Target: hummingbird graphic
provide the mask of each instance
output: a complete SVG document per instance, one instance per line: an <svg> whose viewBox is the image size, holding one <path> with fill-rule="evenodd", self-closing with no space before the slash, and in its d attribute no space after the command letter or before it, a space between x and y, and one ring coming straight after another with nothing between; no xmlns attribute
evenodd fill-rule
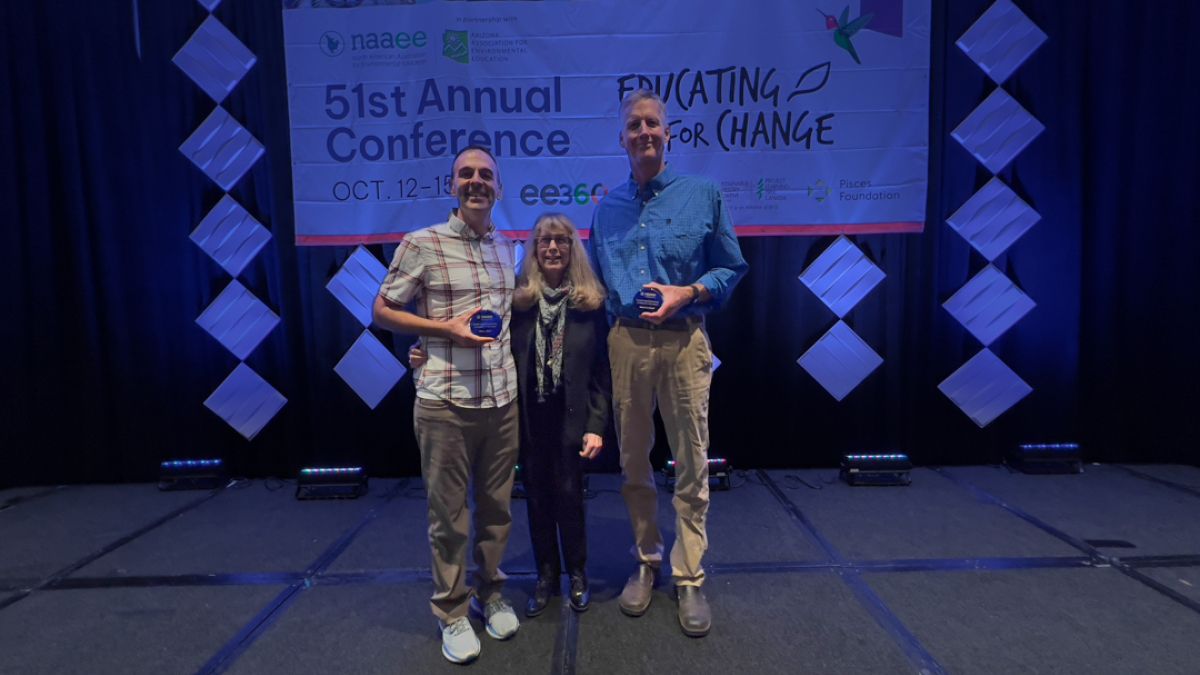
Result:
<svg viewBox="0 0 1200 675"><path fill-rule="evenodd" d="M841 14L840 19L825 13L819 9L818 10L825 18L826 28L834 31L834 42L840 47L844 49L851 55L855 62L861 65L861 61L854 46L851 41L852 36L869 24L873 17L874 13L868 13L857 18L852 21L849 20L849 7L847 6Z"/></svg>

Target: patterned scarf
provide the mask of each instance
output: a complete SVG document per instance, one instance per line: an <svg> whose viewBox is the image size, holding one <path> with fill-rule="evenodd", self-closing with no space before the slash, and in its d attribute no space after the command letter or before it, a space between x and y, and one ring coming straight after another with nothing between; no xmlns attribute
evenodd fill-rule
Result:
<svg viewBox="0 0 1200 675"><path fill-rule="evenodd" d="M545 394L555 392L560 385L563 351L563 338L567 306L572 287L569 282L557 288L544 287L542 294L538 301L538 325L535 333L536 365L538 402L545 402ZM550 387L547 391L545 380L545 365L550 365L551 379Z"/></svg>

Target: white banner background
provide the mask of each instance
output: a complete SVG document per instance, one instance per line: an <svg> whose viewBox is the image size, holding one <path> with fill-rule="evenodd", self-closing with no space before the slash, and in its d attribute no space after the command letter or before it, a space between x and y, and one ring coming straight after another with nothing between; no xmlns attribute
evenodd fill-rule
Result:
<svg viewBox="0 0 1200 675"><path fill-rule="evenodd" d="M705 175L720 183L740 235L919 232L924 222L928 152L929 0L864 0L836 6L812 0L758 0L754 2L586 0L538 2L432 2L335 7L309 5L358 4L355 0L308 0L284 11L297 244L337 245L398 240L405 233L444 220L454 203L447 191L451 158L460 147L483 140L498 156L505 193L495 212L498 226L520 237L544 210L563 211L586 230L595 201L610 187L628 179L628 163L618 143L618 106L622 95L642 85L667 98L672 135L667 159L681 171ZM861 65L838 40L838 29L867 14L872 18L848 39Z"/></svg>

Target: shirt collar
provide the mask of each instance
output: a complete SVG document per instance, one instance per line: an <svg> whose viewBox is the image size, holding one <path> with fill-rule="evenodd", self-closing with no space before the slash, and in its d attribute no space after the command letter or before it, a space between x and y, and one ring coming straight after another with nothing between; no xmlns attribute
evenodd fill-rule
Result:
<svg viewBox="0 0 1200 675"><path fill-rule="evenodd" d="M632 194L636 197L646 201L655 196L677 178L676 174L669 163L659 174L646 183L644 188L637 183L634 179L631 172L629 182Z"/></svg>
<svg viewBox="0 0 1200 675"><path fill-rule="evenodd" d="M496 229L494 221L489 223L489 229L484 235L480 236L458 216L456 210L452 210L448 220L449 228L457 235L467 240L478 239L489 241L492 239Z"/></svg>

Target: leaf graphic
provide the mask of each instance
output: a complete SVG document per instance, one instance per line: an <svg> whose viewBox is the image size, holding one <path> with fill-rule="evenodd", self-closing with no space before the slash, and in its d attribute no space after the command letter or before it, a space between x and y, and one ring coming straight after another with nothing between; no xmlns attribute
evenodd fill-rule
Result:
<svg viewBox="0 0 1200 675"><path fill-rule="evenodd" d="M795 97L804 94L812 93L820 90L827 84L831 69L831 62L828 61L812 67L806 71L799 77L795 86L797 88L786 98L789 102Z"/></svg>

